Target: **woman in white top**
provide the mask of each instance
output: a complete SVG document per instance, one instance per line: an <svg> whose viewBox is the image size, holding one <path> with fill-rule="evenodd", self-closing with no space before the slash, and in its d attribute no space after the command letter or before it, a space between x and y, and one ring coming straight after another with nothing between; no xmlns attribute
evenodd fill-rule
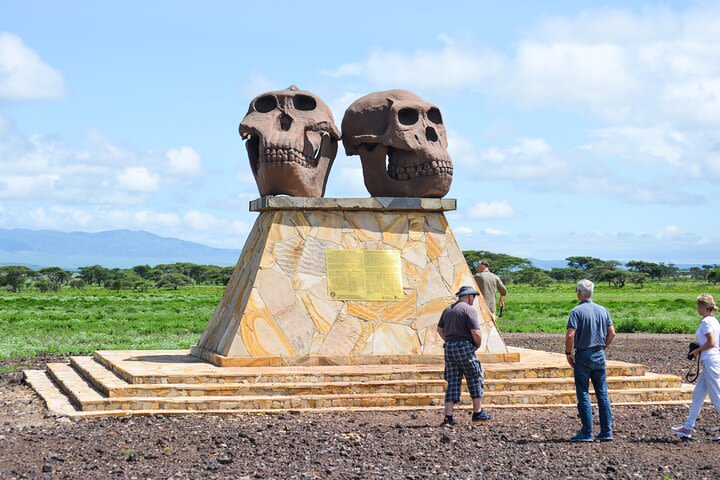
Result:
<svg viewBox="0 0 720 480"><path fill-rule="evenodd" d="M716 410L720 413L720 350L718 346L720 339L720 324L713 314L718 308L712 296L708 294L704 294L697 297L697 312L702 318L699 327L694 334L700 347L690 353L694 356L700 355L700 362L702 369L693 392L692 401L688 418L683 426L672 427L673 432L681 437L691 438L692 430L699 415L704 401L708 393ZM720 434L713 439L720 442Z"/></svg>

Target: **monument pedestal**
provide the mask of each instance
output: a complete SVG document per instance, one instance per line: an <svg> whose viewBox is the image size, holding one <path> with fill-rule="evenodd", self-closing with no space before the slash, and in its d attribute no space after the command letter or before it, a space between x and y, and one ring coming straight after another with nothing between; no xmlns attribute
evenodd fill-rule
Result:
<svg viewBox="0 0 720 480"><path fill-rule="evenodd" d="M442 362L443 348L436 326L443 309L455 299L453 295L462 285L476 285L443 212L456 208L454 199L397 198L332 199L326 198L264 197L251 202L251 210L260 213L247 240L233 275L213 316L192 354L220 366L340 365L373 364L425 364ZM329 252L366 252L380 250L395 252L387 256L396 260L399 292L382 301L368 299L370 290L382 296L384 286L373 285L381 276L363 278L360 270L342 272L347 283L356 284L355 298L350 299L330 290L326 257ZM478 352L482 362L507 362L520 360L517 353L508 351L497 330L494 319L480 295L474 305L481 319L483 342Z"/></svg>
<svg viewBox="0 0 720 480"><path fill-rule="evenodd" d="M474 281L443 213L455 208L455 200L408 198L334 199L266 197L252 202L251 209L260 212L222 299L192 355L186 350L96 351L93 357L70 357L70 364L52 363L44 370L25 370L26 381L43 397L50 412L73 417L205 413L230 413L392 411L443 408L445 386L441 340L435 331L439 316L461 285L474 285ZM474 304L482 321L483 341L478 354L485 367L485 405L495 408L558 407L575 408L574 374L561 354L506 347L484 302L480 296ZM649 374L642 365L608 361L608 391L613 404L686 404L692 396L692 385L682 385L679 376ZM367 271L357 267L364 256L389 258L387 262L375 260ZM356 259L354 267L345 269L338 258ZM463 403L471 404L463 388ZM385 263L395 266L384 271Z"/></svg>

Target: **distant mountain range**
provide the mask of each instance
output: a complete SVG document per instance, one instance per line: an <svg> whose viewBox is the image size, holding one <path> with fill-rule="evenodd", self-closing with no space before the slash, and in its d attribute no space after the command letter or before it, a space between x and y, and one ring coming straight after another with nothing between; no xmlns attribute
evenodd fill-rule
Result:
<svg viewBox="0 0 720 480"><path fill-rule="evenodd" d="M65 232L46 230L8 229L0 229L0 265L19 264L35 269L51 266L56 266L67 269L75 269L81 266L100 265L110 268L125 268L137 265L185 262L223 266L234 266L238 259L241 250L216 248L193 242L172 238L159 236L145 231L115 230L95 233L81 232ZM530 258L531 263L537 267L548 270L556 267L561 268L568 266L566 260L545 260ZM700 265L690 264L677 264L677 268L687 268Z"/></svg>
<svg viewBox="0 0 720 480"><path fill-rule="evenodd" d="M159 236L145 231L115 230L95 233L81 232L65 232L45 230L11 229L0 229L0 264L20 264L35 268L56 266L67 269L75 269L81 266L98 265L123 268L144 264L154 265L164 263L185 262L223 266L234 266L238 259L241 250L215 248L193 242Z"/></svg>

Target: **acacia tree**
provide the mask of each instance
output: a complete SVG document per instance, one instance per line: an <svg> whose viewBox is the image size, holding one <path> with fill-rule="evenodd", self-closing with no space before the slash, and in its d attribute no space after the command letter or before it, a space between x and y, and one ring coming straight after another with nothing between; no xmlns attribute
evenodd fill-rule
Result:
<svg viewBox="0 0 720 480"><path fill-rule="evenodd" d="M39 270L38 273L46 277L51 282L59 288L64 284L72 277L72 273L61 268L57 267L47 267Z"/></svg>
<svg viewBox="0 0 720 480"><path fill-rule="evenodd" d="M477 262L481 260L487 261L491 266L491 270L498 275L500 275L532 266L531 262L527 258L515 257L510 255L485 251L462 251L466 261L473 274L477 272Z"/></svg>
<svg viewBox="0 0 720 480"><path fill-rule="evenodd" d="M569 267L583 270L588 271L594 268L607 262L603 260L594 257L588 256L573 256L565 258Z"/></svg>
<svg viewBox="0 0 720 480"><path fill-rule="evenodd" d="M178 273L169 273L164 275L157 281L156 286L159 288L171 288L176 290L181 286L190 285L195 282L189 277L185 275Z"/></svg>
<svg viewBox="0 0 720 480"><path fill-rule="evenodd" d="M95 265L93 266L87 266L79 268L80 273L80 277L88 284L94 284L101 285L109 280L112 275L112 270L106 268L99 265Z"/></svg>
<svg viewBox="0 0 720 480"><path fill-rule="evenodd" d="M720 268L715 268L708 273L706 277L707 281L708 281L713 284L715 284L720 283Z"/></svg>
<svg viewBox="0 0 720 480"><path fill-rule="evenodd" d="M586 276L586 272L578 268L572 267L567 267L565 268L552 268L548 273L549 276L557 281L577 281L581 279Z"/></svg>
<svg viewBox="0 0 720 480"><path fill-rule="evenodd" d="M49 291L55 292L61 290L61 285L48 277L49 276L42 275L37 278L34 283L35 287L41 292L51 292Z"/></svg>
<svg viewBox="0 0 720 480"><path fill-rule="evenodd" d="M14 292L18 292L26 282L27 280L36 276L36 272L25 266L5 266L0 268L0 285L4 285L10 290Z"/></svg>
<svg viewBox="0 0 720 480"><path fill-rule="evenodd" d="M549 276L545 270L535 267L527 267L512 273L513 282L526 284L534 286L545 287L555 283L555 280Z"/></svg>
<svg viewBox="0 0 720 480"><path fill-rule="evenodd" d="M659 264L651 262L631 260L633 261L627 261L626 266L628 270L636 272L643 273L647 275L651 278L657 279L661 279L663 277L664 271L663 267Z"/></svg>

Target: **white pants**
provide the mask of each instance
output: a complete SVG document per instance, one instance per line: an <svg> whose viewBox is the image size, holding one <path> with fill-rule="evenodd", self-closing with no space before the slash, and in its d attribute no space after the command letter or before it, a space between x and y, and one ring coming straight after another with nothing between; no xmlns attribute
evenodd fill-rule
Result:
<svg viewBox="0 0 720 480"><path fill-rule="evenodd" d="M716 356L706 360L701 360L702 370L697 380L692 396L692 402L688 418L684 425L687 430L693 428L700 413L705 398L709 393L712 404L720 414L720 359Z"/></svg>

